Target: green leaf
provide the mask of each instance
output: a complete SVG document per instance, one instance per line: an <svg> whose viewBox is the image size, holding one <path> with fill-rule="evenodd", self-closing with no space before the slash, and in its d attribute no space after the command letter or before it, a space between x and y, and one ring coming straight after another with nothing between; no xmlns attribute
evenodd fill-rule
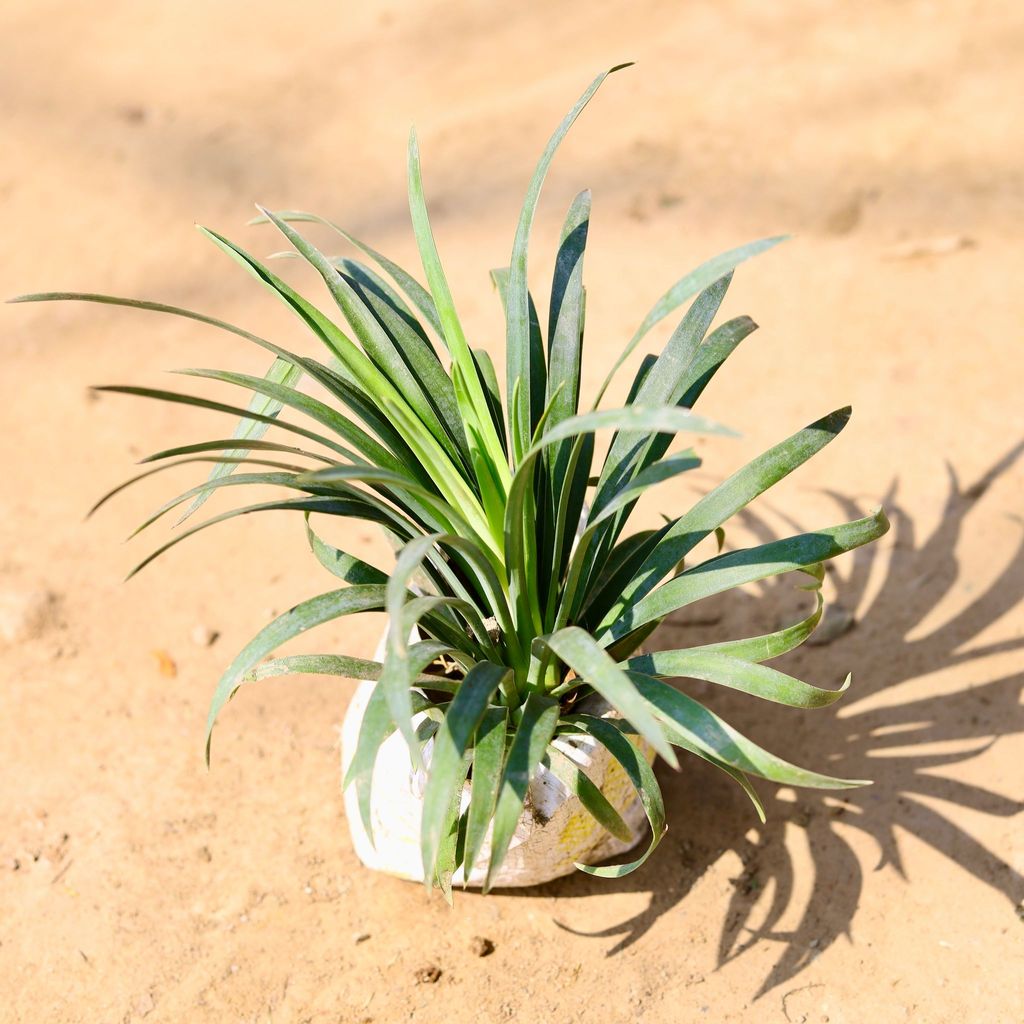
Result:
<svg viewBox="0 0 1024 1024"><path fill-rule="evenodd" d="M576 868L586 873L602 877L619 878L634 871L646 861L660 842L666 831L664 801L656 778L646 759L637 747L614 725L602 719L585 715L569 715L564 719L574 730L590 736L600 742L623 768L637 792L650 824L652 833L650 844L640 858L626 864L597 867L576 863Z"/></svg>
<svg viewBox="0 0 1024 1024"><path fill-rule="evenodd" d="M297 674L330 675L349 679L379 681L384 667L380 662L341 655L322 654L318 655L293 655L261 662L242 678L240 685L265 679ZM456 682L444 676L421 673L414 677L414 684L433 690L453 694L457 688Z"/></svg>
<svg viewBox="0 0 1024 1024"><path fill-rule="evenodd" d="M504 708L489 708L477 729L473 752L471 791L466 830L465 849L463 858L464 876L467 882L476 864L495 811L503 771L508 720L508 711Z"/></svg>
<svg viewBox="0 0 1024 1024"><path fill-rule="evenodd" d="M374 843L371 809L372 784L377 756L381 745L395 730L383 687L378 684L373 690L364 710L355 750L343 782L343 788L354 786L361 820L370 842ZM435 641L422 641L409 646L409 656L416 676L440 655L448 652L446 645ZM414 690L409 694L414 715L429 706L429 702Z"/></svg>
<svg viewBox="0 0 1024 1024"><path fill-rule="evenodd" d="M700 467L702 463L691 448L653 463L642 470L625 483L618 491L614 492L600 511L593 512L588 520L587 529L592 529L605 521L626 506L632 504L651 487L684 473Z"/></svg>
<svg viewBox="0 0 1024 1024"><path fill-rule="evenodd" d="M880 508L863 519L718 556L685 571L627 608L599 638L606 644L646 623L661 619L673 611L706 597L748 583L822 562L874 540L886 533L890 524Z"/></svg>
<svg viewBox="0 0 1024 1024"><path fill-rule="evenodd" d="M274 361L265 376L265 380L289 387L295 385L303 375L300 368L276 356ZM259 439L265 434L269 426L266 421L246 417L239 421L233 436L239 439ZM248 405L249 410L263 416L274 417L279 413L282 407L281 403L266 395L254 392ZM222 462L211 470L208 480L212 481L231 474L238 463ZM207 499L209 492L197 496L194 502L181 518L181 522L190 517ZM235 449L230 455L244 459L247 449Z"/></svg>
<svg viewBox="0 0 1024 1024"><path fill-rule="evenodd" d="M350 451L331 439L297 425L280 421L273 417L265 417L238 407L181 393L158 389L130 386L100 386L92 389L96 391L145 397L177 404L183 404L250 418L256 420L263 420L280 428L318 442L346 459L356 460L356 456ZM252 378L255 382L260 378Z"/></svg>
<svg viewBox="0 0 1024 1024"><path fill-rule="evenodd" d="M514 476L505 511L505 549L512 595L520 629L531 629L540 618L540 609L532 603L538 593L536 582L528 571L528 564L536 561L528 555L535 550L536 536L529 528L525 510L527 497L532 494L535 464L545 448L567 438L601 429L627 429L674 433L683 430L729 435L733 432L711 421L675 407L648 408L634 406L623 409L604 410L571 417L549 430L523 457Z"/></svg>
<svg viewBox="0 0 1024 1024"><path fill-rule="evenodd" d="M355 423L323 402L291 387L240 373L213 369L191 368L173 371L180 375L219 381L246 388L270 398L279 405L295 409L333 431L368 461L408 479L408 471L405 465ZM364 461L354 457L354 461Z"/></svg>
<svg viewBox="0 0 1024 1024"><path fill-rule="evenodd" d="M573 200L563 226L555 266L550 305L547 387L547 399L554 402L549 421L552 426L577 413L578 409L584 318L584 291L582 281L583 263L590 218L591 194L586 189ZM568 452L561 461L567 461Z"/></svg>
<svg viewBox="0 0 1024 1024"><path fill-rule="evenodd" d="M321 511L331 514L351 516L379 521L386 521L368 513L368 504L351 498L330 498L318 496L311 496L260 503L231 510L206 520L177 535L157 548L131 570L127 578L131 578L157 558L173 547L199 532L238 516L264 511L293 510L311 512Z"/></svg>
<svg viewBox="0 0 1024 1024"><path fill-rule="evenodd" d="M452 381L441 364L423 329L393 291L376 275L363 265L351 260L342 260L337 264L356 293L367 307L371 309L381 325L386 330L414 376L421 384L424 395L436 412L461 458L469 465L466 436Z"/></svg>
<svg viewBox="0 0 1024 1024"><path fill-rule="evenodd" d="M624 667L648 675L664 677L686 677L714 683L754 695L763 699L797 708L816 708L830 705L840 698L850 685L850 675L838 690L822 689L808 684L763 664L750 662L724 654L697 650L670 650L633 657L624 663Z"/></svg>
<svg viewBox="0 0 1024 1024"><path fill-rule="evenodd" d="M460 844L464 852L464 839L460 842L460 835L465 818L460 813L464 785L460 784L454 788L441 822L441 839L436 857L433 876L426 879L428 891L436 884L449 906L453 906L452 879L458 863ZM467 751L463 756L460 771L464 782L472 760L472 753Z"/></svg>
<svg viewBox="0 0 1024 1024"><path fill-rule="evenodd" d="M585 292L582 281L583 260L589 226L591 199L589 191L583 191L572 201L563 226L552 285L548 329L549 345L547 375L547 400L550 406L549 425L554 426L578 412L585 310ZM544 455L546 484L540 525L542 570L547 576L547 611L551 614L556 603L555 589L564 571L572 541L572 528L581 519L593 451L593 440L588 435L577 444L567 439Z"/></svg>
<svg viewBox="0 0 1024 1024"><path fill-rule="evenodd" d="M707 336L699 348L690 364L687 375L688 387L678 404L687 408L692 408L700 397L707 385L727 358L743 340L756 330L758 325L748 316L741 316L730 320L718 327Z"/></svg>
<svg viewBox="0 0 1024 1024"><path fill-rule="evenodd" d="M715 643L692 648L693 651L722 654L752 662L763 662L780 656L798 647L811 635L821 618L824 606L821 596L817 594L816 607L809 616L792 625L771 633L755 637Z"/></svg>
<svg viewBox="0 0 1024 1024"><path fill-rule="evenodd" d="M362 482L376 485L391 501L417 520L425 520L447 530L459 528L472 535L473 529L460 514L445 500L429 490L410 480L404 473L361 463L353 466L335 465L325 469L305 472L297 478L298 485L320 492L336 490L342 493L363 493L352 488L352 482Z"/></svg>
<svg viewBox="0 0 1024 1024"><path fill-rule="evenodd" d="M374 584L385 585L388 579L387 574L373 566L323 541L315 532L309 524L309 513L305 515L307 538L311 549L318 562L333 575L349 583L356 584Z"/></svg>
<svg viewBox="0 0 1024 1024"><path fill-rule="evenodd" d="M506 322L507 383L509 406L509 420L514 461L516 466L529 448L535 422L530 413L538 385L542 396L545 367L534 365L536 351L530 340L527 258L530 234L541 189L556 150L574 122L609 74L629 66L622 63L598 75L562 121L549 140L532 176L524 201L513 245L509 268ZM512 392L516 380L523 382L517 398Z"/></svg>
<svg viewBox="0 0 1024 1024"><path fill-rule="evenodd" d="M483 889L485 893L489 890L506 856L523 808L531 778L540 765L557 725L559 713L558 703L550 698L536 693L530 693L523 707L522 714L510 747L503 775L493 820L491 856Z"/></svg>
<svg viewBox="0 0 1024 1024"><path fill-rule="evenodd" d="M431 534L410 540L399 552L395 567L388 581L386 608L389 618L386 646L385 669L382 683L392 716L409 747L411 760L416 767L420 767L420 752L416 744L410 719L409 690L412 683L411 666L408 654L408 636L420 616L442 602L465 613L477 632L479 644L490 647L486 629L475 608L466 602L451 598L422 597L409 600L408 595L413 575L437 543L440 534Z"/></svg>
<svg viewBox="0 0 1024 1024"><path fill-rule="evenodd" d="M241 464L264 466L292 472L297 475L303 471L305 467L263 459L247 459L226 455L222 457L200 456L179 459L175 461L167 462L131 477L107 492L95 502L86 515L86 519L90 517L114 497L136 483L155 475L182 465L197 463L218 464L226 462L234 466Z"/></svg>
<svg viewBox="0 0 1024 1024"><path fill-rule="evenodd" d="M410 416L440 444L449 458L461 463L461 453L447 432L428 397L422 382L406 363L394 342L356 291L329 259L292 227L268 210L258 207L280 230L305 260L319 272L338 306L344 314L367 355L380 372L394 388L395 394L386 396L396 401L399 395L408 406ZM364 385L369 385L357 372L357 376Z"/></svg>
<svg viewBox="0 0 1024 1024"><path fill-rule="evenodd" d="M312 222L328 227L380 265L406 294L432 327L439 338L443 337L442 327L432 298L427 290L401 267L333 222L317 215L302 211L278 211L279 219L288 222ZM250 220L250 224L271 223L268 217L260 216Z"/></svg>
<svg viewBox="0 0 1024 1024"><path fill-rule="evenodd" d="M492 423L486 397L459 319L437 250L431 229L424 196L417 138L413 130L409 137L408 162L409 202L414 232L431 293L437 309L445 340L453 361L452 375L455 382L456 393L467 429L472 452L475 438L480 447L476 457L485 459L498 474L503 486L507 487L509 472L502 446ZM474 469L481 475L474 459Z"/></svg>
<svg viewBox="0 0 1024 1024"><path fill-rule="evenodd" d="M531 432L536 433L538 419L545 406L546 372L543 341L537 308L532 295L528 293L528 311L530 356L533 373L532 379L521 383L521 387L528 392L528 402L523 403L519 413L529 421ZM490 271L490 276L500 296L507 320L508 312L508 292L509 268L495 268ZM510 403L509 408L511 416L514 405Z"/></svg>
<svg viewBox="0 0 1024 1024"><path fill-rule="evenodd" d="M834 439L848 422L852 410L846 407L821 418L753 460L706 495L665 530L632 579L626 583L616 601L603 618L601 625L604 629L624 614L631 605L651 592L700 541L754 499L812 457Z"/></svg>
<svg viewBox="0 0 1024 1024"><path fill-rule="evenodd" d="M714 282L701 292L684 317L660 356L645 377L635 397L636 405L676 405L685 392L686 374L699 345L720 307L731 280L730 274ZM594 513L600 513L611 497L631 478L647 464L645 456L654 438L649 434L620 432L615 438L605 460L593 504Z"/></svg>
<svg viewBox="0 0 1024 1024"><path fill-rule="evenodd" d="M628 536L615 545L603 562L599 572L589 587L578 614L584 624L600 619L607 607L620 596L627 583L631 580L666 529L660 530L644 530Z"/></svg>
<svg viewBox="0 0 1024 1024"><path fill-rule="evenodd" d="M735 769L785 785L835 789L850 788L868 784L864 781L835 778L798 767L770 753L748 739L698 702L666 683L632 671L630 676L639 692L667 718L674 722L696 746Z"/></svg>
<svg viewBox="0 0 1024 1024"><path fill-rule="evenodd" d="M310 452L299 448L274 442L230 438L206 441L159 451L139 460L142 465L165 459L211 451L227 451L233 447L242 448L248 451L270 451L290 454L329 464L334 464L334 459L326 454Z"/></svg>
<svg viewBox="0 0 1024 1024"><path fill-rule="evenodd" d="M290 472L278 473L249 473L236 475L202 483L191 488L164 503L130 534L129 539L137 535L157 521L168 512L191 498L198 496L207 496L215 491L228 486L277 486L305 490L295 482L298 475Z"/></svg>
<svg viewBox="0 0 1024 1024"><path fill-rule="evenodd" d="M315 626L347 615L383 609L385 604L385 587L369 585L350 587L326 593L300 603L275 619L261 630L234 659L222 676L216 688L208 715L206 735L206 759L209 764L212 731L219 712L240 686L245 675L255 664L286 641Z"/></svg>
<svg viewBox="0 0 1024 1024"><path fill-rule="evenodd" d="M569 626L553 634L539 638L537 642L547 647L583 680L614 706L669 764L678 768L678 761L658 722L626 674L587 632L577 626Z"/></svg>
<svg viewBox="0 0 1024 1024"><path fill-rule="evenodd" d="M632 840L632 832L619 813L582 769L562 750L553 743L548 748L551 772L562 782L571 795L575 796L596 822L603 828L621 841L628 842Z"/></svg>
<svg viewBox="0 0 1024 1024"><path fill-rule="evenodd" d="M437 486L451 504L462 509L467 518L474 522L481 536L490 540L489 529L473 490L451 463L444 451L424 427L389 380L338 326L270 271L242 249L222 236L205 228L199 228L210 239L279 297L313 332L337 358L343 368L367 394L371 395L395 426L420 463L431 467Z"/></svg>
<svg viewBox="0 0 1024 1024"><path fill-rule="evenodd" d="M509 668L481 661L470 670L458 688L435 737L427 784L423 799L421 846L425 879L429 889L433 881L446 817L445 813L456 793L461 793L469 765L464 757L499 685L509 673Z"/></svg>
<svg viewBox="0 0 1024 1024"><path fill-rule="evenodd" d="M494 428L499 438L503 452L507 457L507 444L504 411L494 365L492 359L485 349L472 349L472 355L485 390L487 402Z"/></svg>
<svg viewBox="0 0 1024 1024"><path fill-rule="evenodd" d="M742 262L786 240L788 236L775 236L739 247L711 259L681 278L654 304L609 372L597 394L594 406L599 404L617 371L649 331L660 321L683 303L735 269Z"/></svg>
<svg viewBox="0 0 1024 1024"><path fill-rule="evenodd" d="M48 292L23 295L7 300L12 303L63 301L78 301L119 306L174 315L219 328L261 345L270 345L265 340L248 331L216 318L180 307L151 301L120 297L96 293L76 292Z"/></svg>

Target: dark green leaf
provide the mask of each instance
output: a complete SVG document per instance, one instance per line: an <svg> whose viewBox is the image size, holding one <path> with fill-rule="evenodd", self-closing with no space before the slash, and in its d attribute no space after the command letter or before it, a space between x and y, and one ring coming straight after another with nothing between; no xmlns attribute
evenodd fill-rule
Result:
<svg viewBox="0 0 1024 1024"><path fill-rule="evenodd" d="M503 772L508 714L505 708L491 708L486 713L476 732L473 755L471 791L463 859L464 877L468 881L477 861L494 814Z"/></svg>
<svg viewBox="0 0 1024 1024"><path fill-rule="evenodd" d="M582 769L572 759L553 743L548 748L551 771L563 784L571 795L579 799L582 805L599 825L615 837L627 843L632 839L632 832L619 813Z"/></svg>
<svg viewBox="0 0 1024 1024"><path fill-rule="evenodd" d="M452 802L454 793L461 793L469 765L464 756L470 748L475 734L501 682L510 673L506 667L483 662L472 667L459 686L434 739L427 786L424 792L421 839L424 875L429 887L434 879L438 854L441 843L446 810Z"/></svg>
<svg viewBox="0 0 1024 1024"><path fill-rule="evenodd" d="M556 150L574 122L608 75L630 65L623 63L597 76L566 116L550 138L531 179L522 208L510 258L506 320L507 391L509 402L509 421L514 459L516 466L529 447L535 423L530 414L535 392L543 395L544 365L534 366L536 351L530 340L527 258L530 234L541 189ZM521 382L521 389L514 401L513 388L517 380Z"/></svg>
<svg viewBox="0 0 1024 1024"><path fill-rule="evenodd" d="M570 715L564 720L576 730L592 737L602 744L625 771L637 792L651 827L651 840L647 849L640 858L625 864L597 867L576 863L577 869L586 873L602 877L621 877L639 868L648 858L660 842L666 830L664 802L656 777L646 759L636 745L613 724L600 718L584 715Z"/></svg>
<svg viewBox="0 0 1024 1024"><path fill-rule="evenodd" d="M648 675L663 677L683 677L703 680L739 690L767 700L797 708L815 708L829 705L839 699L849 686L850 676L838 690L822 689L808 684L768 666L719 653L693 649L656 652L632 657L622 667Z"/></svg>
<svg viewBox="0 0 1024 1024"><path fill-rule="evenodd" d="M640 693L666 718L671 720L697 747L739 771L761 777L780 784L816 788L849 788L865 785L865 781L834 778L796 766L770 753L748 739L698 702L666 683L631 671L630 676Z"/></svg>
<svg viewBox="0 0 1024 1024"><path fill-rule="evenodd" d="M633 578L623 588L617 600L601 622L606 626L622 615L629 606L651 592L701 540L755 498L804 463L836 437L849 420L850 410L848 406L816 421L753 460L697 502L692 508L663 531L656 546L649 554Z"/></svg>
<svg viewBox="0 0 1024 1024"><path fill-rule="evenodd" d="M206 758L209 763L212 730L220 711L239 687L246 673L259 661L286 641L315 626L347 615L384 609L385 587L371 586L354 586L326 593L303 602L276 618L259 632L233 660L221 678L215 691L208 716L206 738Z"/></svg>
<svg viewBox="0 0 1024 1024"><path fill-rule="evenodd" d="M599 635L606 644L646 623L662 619L671 612L701 599L741 585L822 562L876 539L887 531L889 524L882 509L877 509L871 515L856 521L718 556L685 571L624 610L609 628Z"/></svg>
<svg viewBox="0 0 1024 1024"><path fill-rule="evenodd" d="M489 890L508 852L509 846L522 813L531 778L541 763L558 721L559 707L555 700L532 692L527 699L508 753L494 816L491 854L483 890Z"/></svg>
<svg viewBox="0 0 1024 1024"><path fill-rule="evenodd" d="M570 626L538 640L571 668L575 673L621 713L660 755L674 767L678 767L678 761L658 722L626 674L586 631L576 626Z"/></svg>

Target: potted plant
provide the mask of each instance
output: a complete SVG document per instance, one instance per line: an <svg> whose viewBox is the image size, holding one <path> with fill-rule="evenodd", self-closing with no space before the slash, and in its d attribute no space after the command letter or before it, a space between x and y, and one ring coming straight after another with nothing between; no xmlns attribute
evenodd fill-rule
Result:
<svg viewBox="0 0 1024 1024"><path fill-rule="evenodd" d="M651 763L656 755L678 768L678 750L702 758L733 777L764 816L750 775L789 785L840 788L859 784L795 766L764 750L667 680L677 676L705 680L799 709L827 705L844 692L811 686L764 664L803 643L821 619L823 562L884 534L888 524L881 509L860 520L739 550L721 551L723 523L830 442L847 423L850 409L835 411L778 443L655 531L625 532L631 511L647 490L700 464L691 449L669 452L676 434L730 432L692 410L710 379L756 324L745 316L712 326L737 264L781 241L771 237L716 257L679 279L650 309L592 399L579 393L585 301L582 274L590 207L589 192L575 197L564 222L544 325L527 286L528 247L538 195L558 144L609 73L599 74L554 132L530 182L507 269L492 272L506 311L506 389L502 398L492 358L466 341L428 222L415 134L408 149L409 202L427 285L340 228L334 230L369 261L325 256L295 225L322 219L304 213L260 213L322 277L347 326L329 317L243 249L210 229L201 232L286 304L326 351L321 359L297 353L212 317L163 304L82 293L46 293L15 301L77 299L172 313L227 330L270 353L275 360L264 378L208 368L181 371L251 392L247 409L174 391L129 386L102 389L207 408L241 417L233 436L172 447L148 457L144 477L183 462L213 462L209 478L163 505L144 525L187 503L186 515L223 487L273 484L285 490L280 499L236 508L180 532L134 570L201 529L250 512L284 509L302 513L312 554L341 584L290 609L261 630L228 666L212 698L206 742L225 703L247 682L287 673L324 673L362 681L346 717L343 752L350 824L357 850L366 863L439 886L449 898L453 881L484 887L542 881L576 867L600 876L620 876L644 863L665 832L663 801ZM813 614L773 633L685 649L644 651L642 644L677 609L740 585L791 571L818 597ZM269 657L298 633L347 615L384 610L390 620L374 661L345 653ZM396 548L395 564L381 568L324 541L314 525L319 515L365 520L381 528ZM622 408L599 407L613 377L655 324L690 302L661 354L643 358ZM647 831L647 848L631 862L599 867L596 862L634 847ZM719 551L693 561L699 543L718 534ZM606 455L596 460L595 433L611 434ZM299 389L304 378L318 385L323 399Z"/></svg>

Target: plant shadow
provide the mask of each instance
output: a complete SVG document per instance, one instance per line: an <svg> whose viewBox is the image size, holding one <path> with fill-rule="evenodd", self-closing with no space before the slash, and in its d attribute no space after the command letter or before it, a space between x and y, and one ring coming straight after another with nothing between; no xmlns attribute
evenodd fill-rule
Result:
<svg viewBox="0 0 1024 1024"><path fill-rule="evenodd" d="M827 644L806 645L776 664L802 678L824 685L839 684L848 666L856 669L852 689L836 704L807 713L782 708L690 680L686 688L769 749L835 775L875 780L871 787L846 791L796 790L760 784L768 821L760 824L733 783L708 766L688 758L684 772L660 771L669 822L686 822L671 832L645 868L614 883L579 874L521 893L566 898L599 894L613 884L617 891L648 893L648 904L639 914L589 936L618 939L606 955L614 956L635 942L683 900L707 868L729 851L744 865L723 920L718 949L719 967L763 941L778 943L782 949L756 996L798 975L820 952L850 931L868 877L851 841L851 828L872 839L879 852L875 870L890 865L906 878L897 838L900 829L914 834L957 866L1017 903L1024 894L1023 876L930 803L934 800L993 816L1010 817L1024 809L1024 804L977 785L946 777L941 770L976 758L1001 737L1024 732L1023 671L923 697L900 700L899 685L948 669L978 664L988 656L1024 648L1024 637L970 646L992 622L1014 609L1024 596L1024 527L1012 556L993 583L933 629L928 627L955 588L964 592L956 551L974 508L993 482L1012 467L1024 450L1022 441L966 489L949 466L949 487L939 526L923 540L899 500L895 483L883 503L893 524L888 544L863 547L829 567L832 611L827 616L856 611L852 625ZM758 594L734 592L716 605L710 600L666 621L651 646L676 647L776 629L807 596L782 577L761 586ZM805 831L814 881L796 926L785 930L779 923L797 907L797 870L790 845L794 828ZM747 512L743 524L761 540L776 539L764 520ZM864 514L851 499L828 494L850 519Z"/></svg>

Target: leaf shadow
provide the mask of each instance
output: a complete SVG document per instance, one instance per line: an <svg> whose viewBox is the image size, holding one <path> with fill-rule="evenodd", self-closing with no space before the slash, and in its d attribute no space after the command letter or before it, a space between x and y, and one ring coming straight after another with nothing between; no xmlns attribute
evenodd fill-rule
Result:
<svg viewBox="0 0 1024 1024"><path fill-rule="evenodd" d="M768 748L835 775L876 780L869 788L842 791L794 790L760 784L768 821L760 825L733 784L708 766L690 760L683 772L660 771L669 822L681 822L642 871L611 883L618 892L644 892L650 897L643 911L602 931L573 933L617 940L606 955L613 956L632 945L684 900L704 871L730 851L743 865L724 916L718 943L719 967L766 941L779 944L780 952L754 998L795 977L840 936L848 937L871 871L890 866L907 879L898 841L899 832L910 832L966 872L1016 903L1024 896L1024 876L932 804L936 799L955 808L1007 818L1024 810L1024 803L981 786L945 776L942 770L975 759L1002 737L1024 733L1024 670L986 679L983 658L1024 648L1024 638L974 643L986 628L1024 599L1024 525L1013 553L994 581L933 628L927 626L954 591L971 587L962 579L956 549L985 491L1024 454L1024 440L995 463L979 481L963 489L952 466L940 524L923 539L893 486L883 502L894 526L888 544L864 546L829 569L834 604L856 613L854 625L825 646L805 646L775 664L809 681L840 683L846 666L855 668L853 688L835 705L802 714L688 680L684 687ZM797 599L791 582L779 577L752 593L733 593L716 607L705 601L667 620L654 642L662 646L685 646L778 628L781 608ZM929 696L900 699L900 685L967 664L985 681ZM608 882L577 874L525 893L571 899L607 891ZM800 909L792 839L796 830L804 832L813 872L810 894ZM853 831L872 840L879 854L875 865L864 864L854 848ZM778 538L764 519L747 511L743 522L762 542ZM864 513L853 500L829 492L829 496L851 520ZM796 911L800 914L795 928L781 925Z"/></svg>

